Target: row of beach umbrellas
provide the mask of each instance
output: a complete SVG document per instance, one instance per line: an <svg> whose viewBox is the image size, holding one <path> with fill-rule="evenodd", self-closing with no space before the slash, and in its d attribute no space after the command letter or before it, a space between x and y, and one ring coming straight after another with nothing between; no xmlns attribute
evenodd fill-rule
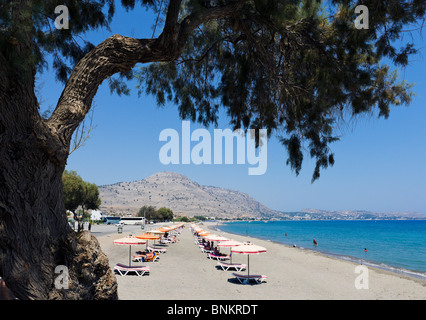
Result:
<svg viewBox="0 0 426 320"><path fill-rule="evenodd" d="M167 232L170 232L174 230L183 226L184 224L182 223L175 226L169 227L163 227L156 229L150 231L143 234L132 237L126 237L114 240L113 244L118 245L129 245L129 266L131 266L131 249L132 245L141 245L146 244L147 247L148 245L148 241L150 240L154 240L154 244L155 244L155 240L159 240L160 238L161 237L156 234L161 234L161 235Z"/></svg>
<svg viewBox="0 0 426 320"><path fill-rule="evenodd" d="M231 264L232 262L232 253L243 254L247 255L247 268L248 276L250 275L249 268L249 256L252 254L258 254L267 252L266 248L256 245L250 242L244 242L244 243L223 237L218 235L212 234L195 225L192 225L193 230L200 236L204 238L205 240L209 241L218 242L216 247L229 247L231 255Z"/></svg>

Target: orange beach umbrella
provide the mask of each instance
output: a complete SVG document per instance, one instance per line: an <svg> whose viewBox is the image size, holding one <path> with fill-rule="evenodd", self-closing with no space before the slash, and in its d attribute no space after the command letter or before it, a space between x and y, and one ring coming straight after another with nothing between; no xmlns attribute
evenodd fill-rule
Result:
<svg viewBox="0 0 426 320"><path fill-rule="evenodd" d="M144 233L144 234L136 236L136 238L145 240L149 241L147 240L154 240L154 244L155 244L155 240L161 239L160 238L160 237L156 235L147 233ZM147 244L148 246L148 241Z"/></svg>
<svg viewBox="0 0 426 320"><path fill-rule="evenodd" d="M158 236L148 233L147 233L140 235L136 236L136 238L146 240L158 240L159 238Z"/></svg>
<svg viewBox="0 0 426 320"><path fill-rule="evenodd" d="M156 230L152 230L148 231L148 233L155 234L163 234L166 232L158 229L154 229Z"/></svg>

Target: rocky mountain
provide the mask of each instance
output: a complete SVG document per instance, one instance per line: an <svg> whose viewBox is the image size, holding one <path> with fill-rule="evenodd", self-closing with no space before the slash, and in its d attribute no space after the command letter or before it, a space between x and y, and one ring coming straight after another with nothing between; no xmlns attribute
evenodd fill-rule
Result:
<svg viewBox="0 0 426 320"><path fill-rule="evenodd" d="M175 214L193 216L200 215L210 217L235 218L279 218L287 216L279 211L272 210L254 199L247 194L234 190L226 189L217 187L201 185L180 174L171 172L159 172L143 180L130 182L122 182L110 185L99 186L100 196L102 200L102 204L100 209L109 213L130 213L135 214L144 205L157 207L155 208L166 207L172 209Z"/></svg>
<svg viewBox="0 0 426 320"><path fill-rule="evenodd" d="M185 176L174 172L160 172L139 181L117 183L110 185L99 186L102 203L100 209L110 214L136 214L142 206L166 207L172 209L176 215L200 216L227 218L285 219L290 220L357 220L378 219L383 220L426 219L424 214L412 212L388 212L378 213L361 210L347 210L333 211L317 209L304 209L297 212L282 212L270 209L247 194L234 190L210 186L201 185Z"/></svg>

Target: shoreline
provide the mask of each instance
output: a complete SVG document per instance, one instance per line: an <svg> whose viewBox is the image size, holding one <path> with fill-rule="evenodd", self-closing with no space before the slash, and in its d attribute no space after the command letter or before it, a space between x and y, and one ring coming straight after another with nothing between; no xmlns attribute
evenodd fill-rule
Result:
<svg viewBox="0 0 426 320"><path fill-rule="evenodd" d="M242 234L235 233L228 231L222 230L218 227L226 223L219 223L218 225L212 226L208 226L212 231L228 233L228 234L233 235L241 236L264 241L269 242L275 243L289 248L316 253L320 254L326 257L343 261L351 262L357 264L365 265L372 268L383 271L388 272L397 276L403 276L409 279L413 279L422 281L426 282L426 273L417 270L413 270L391 265L384 263L372 261L367 259L363 259L352 256L335 254L298 246L294 246L290 244L270 239L250 236L245 236ZM206 222L212 224L214 222Z"/></svg>
<svg viewBox="0 0 426 320"><path fill-rule="evenodd" d="M216 261L208 259L195 243L188 223L179 237L178 243L167 245L167 253L161 255L159 261L139 264L135 265L148 265L151 269L150 276L117 276L119 300L284 300L384 300L395 299L426 300L426 282L385 271L368 267L369 288L361 290L356 288L355 281L361 275L356 273L356 263L326 256L318 252L303 250L264 240L232 234L222 231L214 233L242 242L250 241L267 249L266 253L250 256L250 274L263 274L268 277L266 283L246 285L238 283L232 275L232 271L222 271ZM115 238L126 236L126 231L121 234L100 235L98 239L104 252L108 257L110 266L127 261L129 249L122 246L116 246L112 244ZM233 263L247 264L247 255L233 254ZM213 230L213 223L204 223L201 228ZM221 252L228 253L230 248L222 248ZM131 252L137 251L136 246ZM240 273L246 274L247 270Z"/></svg>
<svg viewBox="0 0 426 320"><path fill-rule="evenodd" d="M268 243L273 243L277 245L286 247L286 248L294 250L295 249L301 252L306 252L321 256L328 259L332 259L336 261L340 261L358 265L360 265L361 259L354 257L334 254L330 254L319 251L297 246L293 247L294 246L285 243L264 238L260 238L248 235L248 236L227 231L222 230L217 227L225 223L221 223L213 226L214 222L205 222L206 228L212 230L210 231L219 232L223 234L223 236L230 235L247 238L254 239L253 244L256 240ZM399 267L395 267L384 264L384 267L379 266L377 263L367 260L362 260L363 262L367 262L366 266L375 270L380 273L380 272L397 277L400 277L417 282L421 284L426 287L426 275L420 275L418 276L410 274L410 272L419 272L401 268L401 272L391 270L392 268L397 269ZM403 272L407 270L407 273ZM343 258L347 257L348 259Z"/></svg>

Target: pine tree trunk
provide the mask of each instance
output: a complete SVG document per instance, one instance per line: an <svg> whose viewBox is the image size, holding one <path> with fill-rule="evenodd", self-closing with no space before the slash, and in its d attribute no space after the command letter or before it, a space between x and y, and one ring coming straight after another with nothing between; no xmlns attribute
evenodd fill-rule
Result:
<svg viewBox="0 0 426 320"><path fill-rule="evenodd" d="M18 299L117 299L117 283L106 256L102 252L98 242L89 232L75 233L68 224L62 195L62 176L67 160L72 134L90 110L93 98L100 84L115 73L129 71L138 63L173 61L181 54L187 39L195 28L206 21L226 16L236 11L245 1L233 3L219 7L201 9L187 16L182 22L178 23L180 0L170 1L163 33L156 39L136 39L115 35L108 38L83 57L74 68L51 117L47 120L40 118L37 100L34 93L35 69L31 64L33 51L31 16L22 14L24 9L31 13L28 1L16 2L15 19L21 27L22 35L13 52L0 55L0 274L7 286ZM27 63L11 64L10 61L25 61ZM54 273L59 269L63 273Z"/></svg>
<svg viewBox="0 0 426 320"><path fill-rule="evenodd" d="M115 276L109 267L108 259L102 251L96 238L86 231L78 235L70 227L67 220L62 191L62 174L65 167L69 146L55 135L38 113L37 102L34 92L34 81L30 77L22 78L3 69L6 64L0 64L0 274L7 286L18 299L117 299L117 286ZM63 273L54 273L57 266ZM57 280L59 276L62 280L63 286Z"/></svg>
<svg viewBox="0 0 426 320"><path fill-rule="evenodd" d="M16 297L23 299L117 299L117 290L116 279L109 266L107 257L103 254L95 237L87 232L80 234L74 232L68 224L63 202L62 187L62 173L65 167L52 162L48 154L38 146L39 144L31 134L27 136L6 136L3 133L0 156L0 274ZM61 285L55 287L55 280L66 273L54 273L57 266L64 266L68 273L68 289Z"/></svg>

